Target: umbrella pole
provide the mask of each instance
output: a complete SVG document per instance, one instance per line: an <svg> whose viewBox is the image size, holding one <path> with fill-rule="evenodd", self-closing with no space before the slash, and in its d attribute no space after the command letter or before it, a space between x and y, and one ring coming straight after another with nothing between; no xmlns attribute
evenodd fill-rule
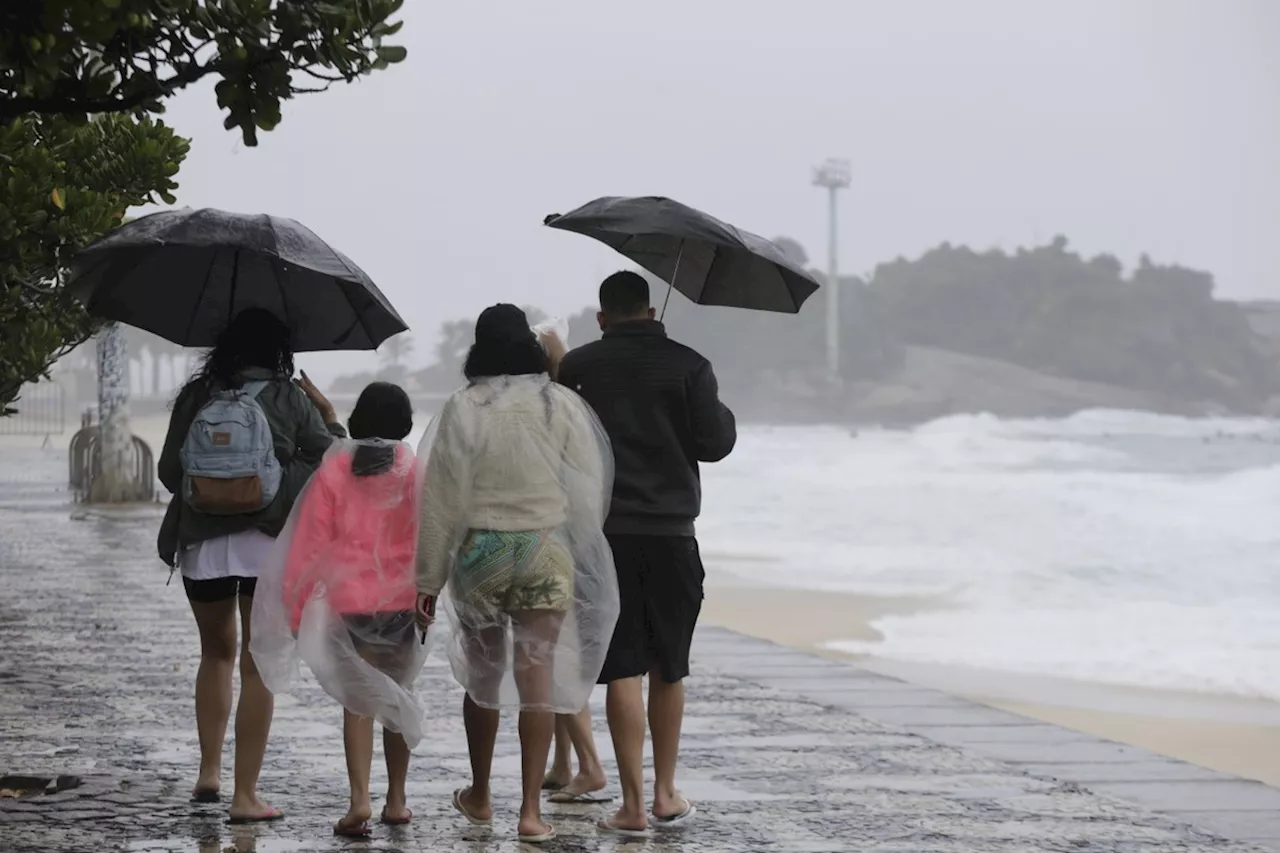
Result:
<svg viewBox="0 0 1280 853"><path fill-rule="evenodd" d="M682 239L678 253L677 258L671 282L669 284L668 291L664 299L662 310L659 317L659 322L663 322L665 318L665 313L670 300L671 294L675 288L675 284L678 278L678 273L683 254L684 242Z"/></svg>

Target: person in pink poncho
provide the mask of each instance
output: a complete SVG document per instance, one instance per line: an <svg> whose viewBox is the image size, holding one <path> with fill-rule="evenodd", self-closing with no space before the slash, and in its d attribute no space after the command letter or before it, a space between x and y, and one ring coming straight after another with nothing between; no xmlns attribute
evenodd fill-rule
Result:
<svg viewBox="0 0 1280 853"><path fill-rule="evenodd" d="M405 787L411 749L421 739L423 711L412 686L426 656L426 642L420 643L414 621L417 463L414 453L403 441L412 428L412 408L405 391L394 385L376 382L363 391L348 423L352 441L335 443L300 499L281 539L273 568L260 579L254 614L254 656L272 692L286 687L300 659L306 662L324 689L344 706L344 742L351 791L349 810L333 829L336 836L368 838L372 813L370 786L375 720L381 722L389 783L382 824L403 824L411 821Z"/></svg>

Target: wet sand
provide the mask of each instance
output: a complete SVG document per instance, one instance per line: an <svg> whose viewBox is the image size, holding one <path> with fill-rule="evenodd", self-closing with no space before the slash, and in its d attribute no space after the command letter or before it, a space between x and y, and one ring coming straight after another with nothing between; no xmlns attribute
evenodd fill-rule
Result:
<svg viewBox="0 0 1280 853"><path fill-rule="evenodd" d="M871 623L884 616L946 607L946 602L924 598L886 598L846 593L775 588L744 581L722 567L725 561L707 553L708 579L703 621L834 659L855 659L860 666L1060 726L1147 749L1219 771L1280 786L1280 703L1186 692L1149 690L949 667L903 664L872 657L848 655L823 647L824 643L842 640L876 641L880 636Z"/></svg>

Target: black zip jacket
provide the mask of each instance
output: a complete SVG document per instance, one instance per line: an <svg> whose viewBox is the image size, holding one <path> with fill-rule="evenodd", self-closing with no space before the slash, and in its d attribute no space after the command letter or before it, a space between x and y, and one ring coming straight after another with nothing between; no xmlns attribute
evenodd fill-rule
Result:
<svg viewBox="0 0 1280 853"><path fill-rule="evenodd" d="M566 354L559 368L559 382L578 392L596 411L611 441L615 458L615 475L611 508L605 527L606 533L669 536L692 536L701 505L699 462L718 462L730 454L736 442L735 415L718 398L718 384L710 363L697 352L668 338L662 324L654 321L632 321L609 328L602 338Z"/></svg>

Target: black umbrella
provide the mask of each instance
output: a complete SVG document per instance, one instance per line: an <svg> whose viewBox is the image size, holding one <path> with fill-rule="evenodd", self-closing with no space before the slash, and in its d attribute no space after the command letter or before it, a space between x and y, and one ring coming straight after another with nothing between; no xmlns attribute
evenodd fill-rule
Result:
<svg viewBox="0 0 1280 853"><path fill-rule="evenodd" d="M262 214L250 215L210 209L159 212L126 223L75 255L68 285L93 315L141 328L184 347L210 347L231 318L250 306L269 310L290 326L295 351L369 350L408 327L367 275L357 265L296 221Z"/></svg>
<svg viewBox="0 0 1280 853"><path fill-rule="evenodd" d="M665 197L603 197L588 203L570 213L545 217L545 226L580 233L604 243L662 279L696 303L786 313L797 313L806 299L818 289L818 283L775 244L673 200Z"/></svg>

